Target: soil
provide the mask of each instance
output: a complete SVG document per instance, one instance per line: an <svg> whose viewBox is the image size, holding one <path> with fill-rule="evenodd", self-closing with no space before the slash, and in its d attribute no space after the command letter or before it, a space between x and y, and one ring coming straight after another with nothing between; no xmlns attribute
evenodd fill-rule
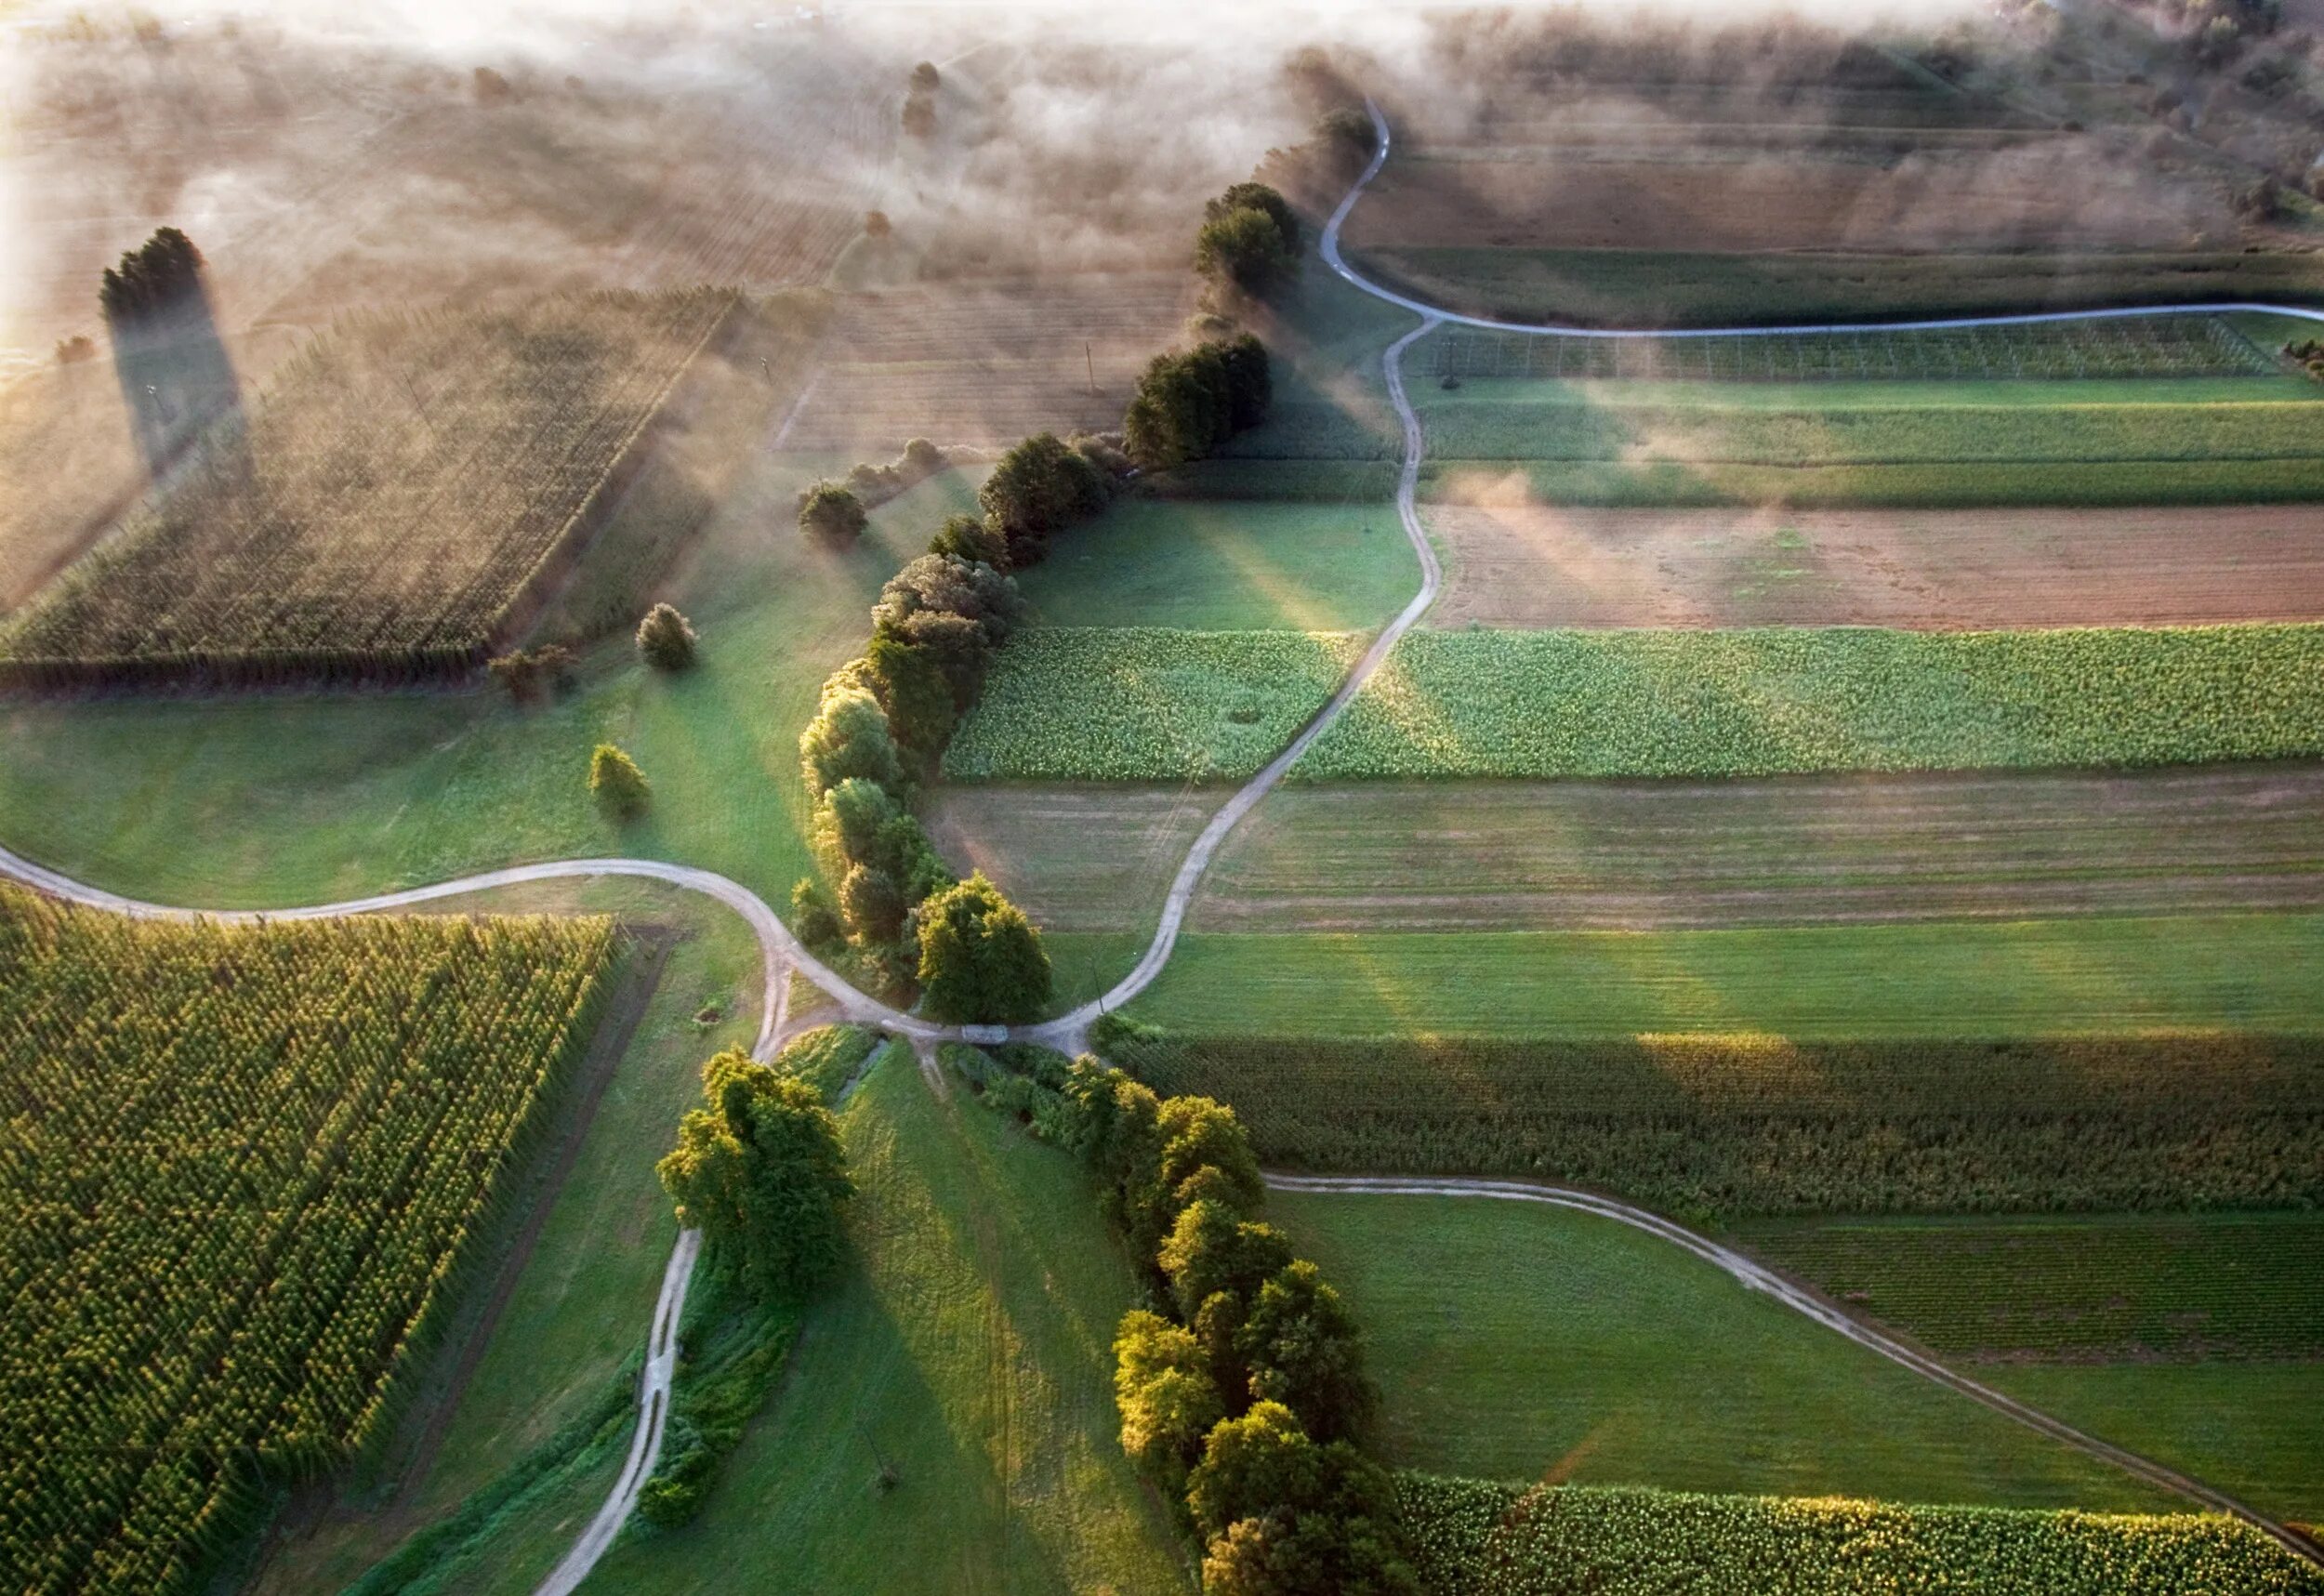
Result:
<svg viewBox="0 0 2324 1596"><path fill-rule="evenodd" d="M1954 511L1610 510L1536 507L1433 508L1429 522L1446 553L1450 582L1431 621L1437 627L1708 627L1775 624L1862 624L1927 630L2317 619L2324 614L2324 508L2300 506L2137 509L2001 509Z"/></svg>

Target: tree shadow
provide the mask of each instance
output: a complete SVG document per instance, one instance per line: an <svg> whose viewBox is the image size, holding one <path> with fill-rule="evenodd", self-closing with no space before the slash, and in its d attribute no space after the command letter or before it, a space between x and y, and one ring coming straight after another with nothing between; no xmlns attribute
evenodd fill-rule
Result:
<svg viewBox="0 0 2324 1596"><path fill-rule="evenodd" d="M150 476L157 478L198 439L241 413L239 379L218 331L199 250L179 229L164 228L104 272L99 297L112 345L115 369L135 444Z"/></svg>

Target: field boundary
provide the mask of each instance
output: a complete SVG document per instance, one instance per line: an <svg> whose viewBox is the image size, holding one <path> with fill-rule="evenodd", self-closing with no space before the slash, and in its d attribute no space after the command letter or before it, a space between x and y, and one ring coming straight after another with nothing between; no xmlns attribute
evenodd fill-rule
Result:
<svg viewBox="0 0 2324 1596"><path fill-rule="evenodd" d="M1862 1323L1819 1294L1742 1254L1641 1207L1580 1189L1518 1181L1412 1177L1312 1176L1266 1171L1261 1180L1272 1189L1293 1192L1403 1196L1438 1196L1529 1202L1591 1215L1645 1232L1722 1270L1748 1289L1769 1297L1847 1339L2040 1434L2120 1469L2155 1486L2249 1523L2303 1560L2324 1568L2324 1549L2225 1493L2134 1452L2106 1443L1958 1372L1898 1337Z"/></svg>

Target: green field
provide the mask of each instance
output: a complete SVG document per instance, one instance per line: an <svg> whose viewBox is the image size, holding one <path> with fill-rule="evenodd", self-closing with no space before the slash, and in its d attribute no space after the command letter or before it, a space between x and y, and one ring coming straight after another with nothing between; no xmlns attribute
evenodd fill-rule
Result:
<svg viewBox="0 0 2324 1596"><path fill-rule="evenodd" d="M1307 633L1375 629L1401 609L1419 585L1419 569L1390 504L1324 508L1280 503L1191 503L1130 496L1059 541L1043 562L1017 574L1035 625L1063 627L1166 627L1214 631L1283 628Z"/></svg>
<svg viewBox="0 0 2324 1596"><path fill-rule="evenodd" d="M1730 776L1829 771L2161 764L2290 757L2324 751L2324 699L2312 687L2324 665L2324 626L2255 625L2163 628L2070 628L2040 631L1923 633L1865 627L1412 633L1301 759L1294 774L1312 782L1401 776ZM1167 778L1179 769L1158 763L1130 773Z"/></svg>
<svg viewBox="0 0 2324 1596"><path fill-rule="evenodd" d="M1782 1591L1788 1596L1890 1596L1895 1592L1975 1589L1985 1596L2185 1596L2197 1591L2258 1596L2310 1596L2324 1589L2324 1577L2248 1526L2214 1514L2123 1515L1696 1495L1604 1488L1549 1489L1406 1473L1398 1488L1420 1576L1435 1596L1559 1596L1581 1589L1604 1596L1721 1596L1738 1591Z"/></svg>
<svg viewBox="0 0 2324 1596"><path fill-rule="evenodd" d="M1017 636L998 655L976 707L964 720L944 759L944 775L960 780L1116 780L1158 777L1193 781L1239 780L1257 772L1322 707L1364 643L1359 636L1278 631L1210 633L1149 627L1036 629Z"/></svg>
<svg viewBox="0 0 2324 1596"><path fill-rule="evenodd" d="M1858 1347L1663 1241L1603 1218L1496 1199L1272 1192L1269 1217L1336 1283L1367 1335L1370 1366L1383 1394L1379 1449L1394 1465L1488 1478L1799 1495L1844 1494L1916 1500L2150 1510L2168 1504L2145 1486Z"/></svg>
<svg viewBox="0 0 2324 1596"><path fill-rule="evenodd" d="M695 1525L658 1536L631 1535L610 1552L588 1588L653 1596L733 1589L738 1582L770 1589L891 1592L1184 1591L1192 1583L1162 1506L1139 1482L1118 1446L1107 1351L1117 1316L1138 1299L1130 1266L1104 1228L1081 1167L968 1101L938 1101L901 1043L882 1053L841 1115L851 1172L859 1189L846 1220L854 1255L838 1283L810 1311L789 1375L746 1437ZM892 1491L878 1486L883 1460L898 1471Z"/></svg>
<svg viewBox="0 0 2324 1596"><path fill-rule="evenodd" d="M2313 977L2324 956L2324 915L2286 914L1655 932L1388 933L1340 935L1195 934L1183 937L1162 976L1129 1009L1137 1018L1192 1033L1382 1036L1425 1035L1603 1038L1674 1032L1759 1032L1797 1038L1954 1035L1979 1038L2207 1027L2310 1033L2324 1028L2324 997Z"/></svg>
<svg viewBox="0 0 2324 1596"><path fill-rule="evenodd" d="M1353 262L1372 278L1448 309L1515 322L1647 326L1789 323L1807 321L1890 319L2087 308L2130 303L2252 300L2324 303L2324 274L2302 254L2128 254L1761 255L1608 249L1384 248L1357 251Z"/></svg>
<svg viewBox="0 0 2324 1596"><path fill-rule="evenodd" d="M1943 1353L1998 1360L2149 1362L2159 1360L2324 1359L2324 1214L2305 1212L1991 1220L1886 1220L1857 1218L1741 1225L1735 1239L1758 1256Z"/></svg>
<svg viewBox="0 0 2324 1596"><path fill-rule="evenodd" d="M861 651L878 591L946 515L974 502L960 473L944 472L874 512L864 538L843 553L808 546L790 526L792 496L815 466L758 457L662 588L701 631L701 666L674 679L648 672L623 634L585 653L578 691L546 707L519 709L496 693L92 702L0 705L10 757L0 764L0 837L8 847L84 880L161 901L219 906L276 906L350 896L527 860L622 853L676 859L724 872L777 903L815 863L806 837L812 809L799 778L796 743L828 673ZM585 788L588 751L600 740L627 748L654 785L654 808L642 821L617 829L600 815Z"/></svg>
<svg viewBox="0 0 2324 1596"><path fill-rule="evenodd" d="M1912 1039L1815 1041L1763 1035L1646 1035L1577 1042L1429 1037L1372 1042L1284 1035L1099 1035L1109 1058L1164 1092L1209 1095L1234 1104L1266 1161L1334 1171L1512 1174L1612 1190L1663 1209L1697 1215L2304 1207L2324 1201L2324 1047L2315 1038L2198 1033L2006 1041ZM2278 1301L2273 1337L2317 1338L2316 1310ZM1918 1279L1903 1255L1892 1267Z"/></svg>
<svg viewBox="0 0 2324 1596"><path fill-rule="evenodd" d="M1518 463L1435 460L1423 465L1418 489L1421 502L1503 502L1513 496L1531 502L1596 508L1705 508L1759 505L1796 508L1971 508L1996 506L2087 508L2302 502L2324 497L2324 457L2243 461L2186 461L2060 464L1996 462L1788 467L1703 463ZM1248 478L1232 469L1254 463L1219 461L1184 485L1221 496L1261 497L1270 490L1263 472ZM1393 482L1393 468L1341 464L1285 481L1286 496L1325 496L1327 485L1353 488L1359 474L1377 474Z"/></svg>

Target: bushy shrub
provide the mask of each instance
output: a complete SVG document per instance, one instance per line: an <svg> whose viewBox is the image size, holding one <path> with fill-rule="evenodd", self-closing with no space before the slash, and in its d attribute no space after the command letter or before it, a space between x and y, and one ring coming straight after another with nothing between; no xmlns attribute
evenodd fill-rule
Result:
<svg viewBox="0 0 2324 1596"><path fill-rule="evenodd" d="M643 814L650 803L650 785L636 764L627 753L612 744L599 744L593 751L588 778L588 788L603 811L618 822L629 822Z"/></svg>
<svg viewBox="0 0 2324 1596"><path fill-rule="evenodd" d="M549 643L529 651L519 649L489 660L487 669L493 679L504 688L512 701L522 705L536 702L552 692L569 689L574 679L575 661L572 652L561 644Z"/></svg>
<svg viewBox="0 0 2324 1596"><path fill-rule="evenodd" d="M861 534L867 522L865 508L856 495L840 483L825 481L817 482L802 493L799 500L798 523L803 534L829 544L841 545L852 543Z"/></svg>
<svg viewBox="0 0 2324 1596"><path fill-rule="evenodd" d="M640 623L635 640L640 657L651 667L670 673L689 668L695 661L697 636L684 615L667 602L656 603Z"/></svg>

